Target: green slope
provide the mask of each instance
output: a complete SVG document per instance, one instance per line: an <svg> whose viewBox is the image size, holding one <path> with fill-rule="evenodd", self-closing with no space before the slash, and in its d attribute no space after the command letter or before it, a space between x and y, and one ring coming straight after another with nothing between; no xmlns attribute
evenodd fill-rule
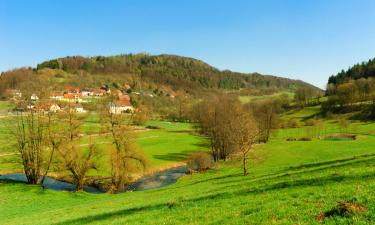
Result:
<svg viewBox="0 0 375 225"><path fill-rule="evenodd" d="M251 157L250 168L250 176L242 177L239 162L233 161L219 164L215 169L203 174L186 175L175 184L161 189L112 195L105 194L99 195L83 193L68 193L45 190L35 186L2 182L0 184L0 224L221 224L322 224L315 218L318 214L330 211L341 201L353 201L367 208L353 215L343 216L334 213L324 220L324 224L373 224L375 220L375 195L373 191L375 187L375 138L372 133L375 127L374 123L368 124L357 124L359 138L355 141L338 141L316 140L309 142L286 142L285 138L287 130L283 130L267 144L257 146ZM305 112L296 113L296 117L311 111L308 108Z"/></svg>

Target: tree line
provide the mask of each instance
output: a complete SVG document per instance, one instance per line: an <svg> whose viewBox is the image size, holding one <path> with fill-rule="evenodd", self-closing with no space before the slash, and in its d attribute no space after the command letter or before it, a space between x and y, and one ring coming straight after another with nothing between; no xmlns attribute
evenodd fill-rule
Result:
<svg viewBox="0 0 375 225"><path fill-rule="evenodd" d="M38 64L37 69L39 70L44 68L57 69L63 70L72 73L76 73L80 71L85 71L91 74L132 74L159 85L163 84L172 86L182 90L189 89L210 88L229 89L252 88L274 88L287 90L296 88L300 86L312 86L301 81L272 76L265 76L257 73L249 74L237 73L227 70L221 71L199 60L191 58L172 55L160 55L156 56L145 54L129 54L123 55L105 57L101 56L93 57L85 57L77 56L55 59Z"/></svg>
<svg viewBox="0 0 375 225"><path fill-rule="evenodd" d="M375 79L370 77L371 78L362 78L355 80L349 80L348 82L339 84L328 84L326 92L328 96L328 100L322 104L322 108L324 112L333 111L350 111L358 109L360 110L365 108L369 106L373 106L375 103Z"/></svg>
<svg viewBox="0 0 375 225"><path fill-rule="evenodd" d="M328 84L335 84L333 85L342 84L348 82L351 80L356 80L362 78L366 78L364 79L371 78L375 78L375 58L371 59L366 62L359 63L351 67L347 70L343 70L341 71L337 74L330 77L329 76Z"/></svg>

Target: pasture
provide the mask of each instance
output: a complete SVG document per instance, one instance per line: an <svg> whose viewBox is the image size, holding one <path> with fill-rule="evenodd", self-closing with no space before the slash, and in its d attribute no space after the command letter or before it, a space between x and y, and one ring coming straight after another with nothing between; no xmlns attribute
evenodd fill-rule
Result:
<svg viewBox="0 0 375 225"><path fill-rule="evenodd" d="M139 192L124 193L115 195L59 192L48 190L43 190L39 187L1 181L0 186L1 199L0 210L0 224L32 224L36 221L40 224L78 224L216 224L321 224L370 224L375 220L375 195L373 191L375 187L375 148L375 137L373 136L374 124L356 122L356 128L359 135L357 140L344 140L340 141L315 139L311 141L286 141L285 138L291 134L303 133L305 128L282 129L275 133L269 143L257 145L250 157L250 175L246 177L242 176L240 162L235 160L217 164L216 168L205 173L195 173L181 178L176 184L158 189ZM206 148L203 140L191 133L191 128L189 124L158 121L151 121L148 125L158 126L162 129L143 131L139 133L138 141L155 166L166 166L184 159L186 153ZM339 202L348 202L353 205L358 205L358 210L342 214L336 209ZM332 126L332 133L335 133L336 122L328 120L326 126ZM305 112L299 112L294 115L299 118Z"/></svg>

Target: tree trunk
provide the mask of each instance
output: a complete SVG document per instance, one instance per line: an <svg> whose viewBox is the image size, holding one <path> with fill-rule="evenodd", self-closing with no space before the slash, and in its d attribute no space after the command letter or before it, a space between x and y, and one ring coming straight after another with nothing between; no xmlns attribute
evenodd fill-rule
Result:
<svg viewBox="0 0 375 225"><path fill-rule="evenodd" d="M76 182L76 191L82 191L83 189L84 183L84 179L77 178L75 184Z"/></svg>
<svg viewBox="0 0 375 225"><path fill-rule="evenodd" d="M246 158L246 154L244 154L243 159L243 175L246 176L248 175L247 167Z"/></svg>

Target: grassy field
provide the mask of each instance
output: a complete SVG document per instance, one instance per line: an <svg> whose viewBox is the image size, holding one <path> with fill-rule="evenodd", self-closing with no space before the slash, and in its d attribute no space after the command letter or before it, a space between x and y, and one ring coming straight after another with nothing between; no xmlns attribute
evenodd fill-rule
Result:
<svg viewBox="0 0 375 225"><path fill-rule="evenodd" d="M194 134L191 124L185 123L177 123L161 121L150 121L144 126L139 128L137 132L137 140L138 144L150 161L150 169L151 171L180 165L192 152L199 151L207 151L208 147L205 139ZM16 150L15 142L10 132L12 125L7 119L0 119L0 128L3 132L0 132L0 173L20 172L22 169ZM87 146L91 138L102 150L105 153L111 143L111 139L105 135L101 136L97 135L100 130L100 124L99 117L95 114L91 114L86 117L82 130L86 134L80 142L81 146ZM91 173L93 175L108 175L109 171L105 166L101 166L100 171ZM150 126L159 127L159 129L145 129L146 126ZM102 165L107 164L105 154L104 155Z"/></svg>
<svg viewBox="0 0 375 225"><path fill-rule="evenodd" d="M294 93L285 91L286 92L280 92L270 95L253 96L249 96L243 95L244 96L239 96L239 100L243 103L247 103L255 100L259 100L269 98L281 96L281 95L286 94L289 98L293 98L294 97Z"/></svg>
<svg viewBox="0 0 375 225"><path fill-rule="evenodd" d="M375 148L374 123L357 123L357 131L360 135L357 140L336 141L315 139L308 142L287 142L284 137L289 136L292 129L284 129L275 134L269 143L256 146L249 163L250 175L246 177L242 176L240 163L236 160L218 164L216 168L205 173L188 175L180 179L176 184L159 189L111 195L107 194L98 194L57 192L17 183L0 182L0 224L221 224L369 224L373 224L375 220ZM179 124L157 121L153 121L149 123L164 129L146 131L139 134L139 142L145 150L154 148L156 153L151 153L154 165L164 165L182 159L180 154L204 148L202 140L191 134L189 124ZM356 213L345 215L334 209L342 201L354 202L363 206ZM299 117L303 120L304 115L308 117L315 109L306 109L305 112L296 112L289 116ZM325 213L326 217L322 223L316 218ZM158 141L151 145L154 136L159 136ZM166 150L160 146L168 146L176 152ZM335 125L335 121L330 120L325 123Z"/></svg>

